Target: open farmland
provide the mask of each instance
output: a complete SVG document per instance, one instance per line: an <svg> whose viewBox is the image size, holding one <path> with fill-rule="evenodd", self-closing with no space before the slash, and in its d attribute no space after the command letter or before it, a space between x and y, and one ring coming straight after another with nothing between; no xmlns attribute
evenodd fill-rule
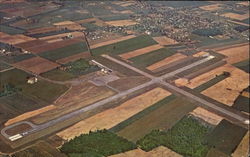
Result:
<svg viewBox="0 0 250 157"><path fill-rule="evenodd" d="M49 79L59 81L64 81L69 80L75 77L73 74L69 73L59 69L52 69L54 70L48 71L46 72L41 74L41 76L42 76Z"/></svg>
<svg viewBox="0 0 250 157"><path fill-rule="evenodd" d="M171 50L166 48L161 48L163 49L156 50L149 53L138 56L130 59L131 62L136 66L140 68L145 68L151 65L156 63L166 57L172 56L175 52Z"/></svg>
<svg viewBox="0 0 250 157"><path fill-rule="evenodd" d="M87 133L92 130L93 131L99 129L109 129L113 127L119 123L127 119L137 113L150 106L156 102L171 94L169 92L160 88L156 88L152 90L136 97L129 100L123 103L117 107L109 109L96 115L82 121L63 131L56 134L66 140L72 139L73 137L78 136L83 133Z"/></svg>
<svg viewBox="0 0 250 157"><path fill-rule="evenodd" d="M234 70L230 72L230 76L211 87L203 91L202 94L207 96L220 102L227 105L232 106L234 102L239 95L242 90L249 86L249 74L243 71L236 68Z"/></svg>
<svg viewBox="0 0 250 157"><path fill-rule="evenodd" d="M233 64L233 65L242 70L248 73L250 72L249 69L249 64L250 60L249 59L245 59L247 60L244 60L240 62Z"/></svg>
<svg viewBox="0 0 250 157"><path fill-rule="evenodd" d="M199 7L200 8L207 11L215 11L221 9L220 4L210 4L212 5L208 5Z"/></svg>
<svg viewBox="0 0 250 157"><path fill-rule="evenodd" d="M153 45L151 46L135 50L130 52L124 53L120 55L118 55L124 59L128 59L136 57L141 55L146 54L150 52L155 51L164 47L161 46L159 45Z"/></svg>
<svg viewBox="0 0 250 157"><path fill-rule="evenodd" d="M148 66L147 67L148 70L153 71L158 69L169 64L182 59L186 58L186 56L182 54L178 53L174 54L170 56L166 56L166 58Z"/></svg>
<svg viewBox="0 0 250 157"><path fill-rule="evenodd" d="M97 87L90 83L84 83L73 87L68 90L66 94L65 94L56 101L56 109L45 112L32 118L32 122L37 123L35 124L40 124L56 118L71 112L89 105L95 102L99 101L103 99L111 96L115 94L115 92L114 92L109 89L105 87Z"/></svg>
<svg viewBox="0 0 250 157"><path fill-rule="evenodd" d="M81 42L79 43L73 44L65 47L59 48L54 50L48 51L41 53L39 53L40 56L46 58L50 60L54 60L53 61L68 57L79 53L83 53L87 51L87 47L85 43Z"/></svg>
<svg viewBox="0 0 250 157"><path fill-rule="evenodd" d="M26 32L24 30L12 27L3 25L0 25L0 29L2 33L3 32L11 35L20 34Z"/></svg>
<svg viewBox="0 0 250 157"><path fill-rule="evenodd" d="M117 132L117 134L126 138L134 142L141 138L150 132L155 129L161 129L165 130L169 129L184 116L195 108L195 105L182 98L173 98L173 96L166 98L156 103L150 108L146 109L140 113L132 117L126 121L125 121L123 125L122 123L112 129ZM146 127L140 127L142 126L148 126Z"/></svg>
<svg viewBox="0 0 250 157"><path fill-rule="evenodd" d="M250 113L249 102L249 97L244 97L246 96L239 95L236 99L233 105L231 106L234 108L240 111L247 112L245 113Z"/></svg>
<svg viewBox="0 0 250 157"><path fill-rule="evenodd" d="M230 121L222 120L218 126L206 137L206 141L208 142L208 145L221 151L229 155L231 155L244 136L246 134L247 130L229 122Z"/></svg>
<svg viewBox="0 0 250 157"><path fill-rule="evenodd" d="M157 37L153 37L153 39L159 43L161 45L173 45L178 44L178 42L172 39L165 36L161 36Z"/></svg>
<svg viewBox="0 0 250 157"><path fill-rule="evenodd" d="M243 20L249 18L249 13L247 14L242 14L244 15L240 14L234 13L228 12L230 13L225 13L219 16L222 16L233 19L238 20Z"/></svg>
<svg viewBox="0 0 250 157"><path fill-rule="evenodd" d="M106 21L105 23L109 24L107 25L118 26L125 26L136 25L137 23L137 22L130 20L116 20L114 21Z"/></svg>
<svg viewBox="0 0 250 157"><path fill-rule="evenodd" d="M216 51L219 53L224 55L228 57L227 59L226 59L229 64L233 64L247 59L249 58L249 45L247 44L243 46L238 46L222 50ZM236 52L238 53L235 53Z"/></svg>
<svg viewBox="0 0 250 157"><path fill-rule="evenodd" d="M62 85L56 84L49 82L41 80L38 80L38 82L34 84L28 84L26 83L27 79L26 78L31 76L23 71L17 69L13 69L2 73L1 77L0 78L0 91L2 90L2 86L6 84L10 84L17 88L21 89L21 93L28 96L43 100L44 101L51 103L58 97L62 94L68 89L66 86Z"/></svg>
<svg viewBox="0 0 250 157"><path fill-rule="evenodd" d="M247 156L249 153L249 130L245 135L240 143L237 147L233 154L232 153L232 157L238 157Z"/></svg>
<svg viewBox="0 0 250 157"><path fill-rule="evenodd" d="M11 35L0 37L0 42L1 42L14 45L15 44L19 44L21 43L31 41L36 39L34 38L33 38L20 34L16 34L18 35Z"/></svg>
<svg viewBox="0 0 250 157"><path fill-rule="evenodd" d="M140 149L136 149L122 153L110 156L108 157L162 157L160 156L169 157L181 157L183 156L173 151L168 148L163 146L158 146L160 147L155 148L152 150L148 152L144 151Z"/></svg>
<svg viewBox="0 0 250 157"><path fill-rule="evenodd" d="M94 55L100 55L105 53L109 53L117 55L127 52L131 51L145 47L156 44L156 43L150 36L144 35L143 35L130 39L122 41L108 45L99 47L91 50Z"/></svg>
<svg viewBox="0 0 250 157"><path fill-rule="evenodd" d="M38 74L46 72L56 68L59 67L59 64L57 64L46 59L39 57L35 57L21 61L17 63L15 63L15 67L16 66L20 67L28 71L31 71L33 73Z"/></svg>

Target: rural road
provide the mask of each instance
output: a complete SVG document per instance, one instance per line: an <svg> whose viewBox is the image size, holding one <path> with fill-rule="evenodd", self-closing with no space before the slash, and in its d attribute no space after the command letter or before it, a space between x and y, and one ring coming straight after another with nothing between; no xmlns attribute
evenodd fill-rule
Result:
<svg viewBox="0 0 250 157"><path fill-rule="evenodd" d="M169 73L159 77L155 77L130 65L112 57L107 55L101 55L105 58L117 63L134 71L151 79L151 81L145 83L125 91L123 91L115 95L105 99L97 102L88 106L70 113L62 116L58 118L39 125L35 125L30 122L27 122L27 124L31 124L32 129L26 132L20 133L23 136L27 135L31 133L39 131L54 125L60 122L62 122L68 119L78 115L104 105L118 99L128 95L128 94L132 93L156 83L158 83L165 86L170 89L202 104L215 110L222 114L233 118L244 123L247 119L243 117L225 109L207 101L184 90L164 81L165 78L171 77L179 73L191 68L199 65L208 61L214 57L210 56L206 57L205 58L181 68ZM6 127L5 128L1 130L1 134L5 137L8 138L10 137L7 133L6 135L6 130L24 123L26 123L26 121L22 121Z"/></svg>

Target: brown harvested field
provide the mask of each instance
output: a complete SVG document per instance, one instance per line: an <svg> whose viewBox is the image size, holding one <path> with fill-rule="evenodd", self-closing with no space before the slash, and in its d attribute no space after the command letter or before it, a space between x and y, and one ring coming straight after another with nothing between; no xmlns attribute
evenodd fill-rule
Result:
<svg viewBox="0 0 250 157"><path fill-rule="evenodd" d="M132 20L116 20L114 21L106 21L105 23L109 25L116 26L126 26L135 25L138 23Z"/></svg>
<svg viewBox="0 0 250 157"><path fill-rule="evenodd" d="M56 68L57 67L61 66L60 65L50 61L41 57L32 57L32 58L21 61L17 63L15 63L15 65L24 69L32 72L36 74L38 74L46 72Z"/></svg>
<svg viewBox="0 0 250 157"><path fill-rule="evenodd" d="M130 39L137 37L134 35L128 35L130 36L126 36L120 37L116 39L110 40L103 42L92 45L90 45L91 49L97 48L103 46L112 44L118 42Z"/></svg>
<svg viewBox="0 0 250 157"><path fill-rule="evenodd" d="M0 38L2 38L10 36L9 34L2 32L0 32Z"/></svg>
<svg viewBox="0 0 250 157"><path fill-rule="evenodd" d="M156 45L154 45L146 47L132 51L125 53L124 53L118 56L122 57L122 58L127 60L128 59L138 56L154 51L159 49L164 48L164 47L158 44Z"/></svg>
<svg viewBox="0 0 250 157"><path fill-rule="evenodd" d="M3 37L0 37L0 42L7 43L13 45L29 41L35 40L35 38L30 37L20 34L16 35L11 35Z"/></svg>
<svg viewBox="0 0 250 157"><path fill-rule="evenodd" d="M171 150L166 147L162 146L160 146L148 152L146 152L138 148L138 149L133 150L118 154L110 156L108 157L182 157L182 155L178 154L175 152Z"/></svg>
<svg viewBox="0 0 250 157"><path fill-rule="evenodd" d="M27 50L31 52L36 54L39 53L52 50L64 47L65 46L66 46L77 43L83 40L79 39L70 39L68 40L64 40L51 43L46 43L31 47L32 48L27 48Z"/></svg>
<svg viewBox="0 0 250 157"><path fill-rule="evenodd" d="M45 112L36 116L32 118L32 122L37 123L35 124L40 124L50 120L54 119L63 115L74 111L87 106L93 103L101 100L111 96L115 94L116 93L106 87L98 87L88 82L85 82L81 84L76 86L72 86L72 88L64 95L57 100L55 105L56 109Z"/></svg>
<svg viewBox="0 0 250 157"><path fill-rule="evenodd" d="M76 54L68 57L57 60L56 61L56 62L61 64L65 64L69 62L75 61L81 58L86 58L90 57L90 53L86 52L82 52L77 54Z"/></svg>
<svg viewBox="0 0 250 157"><path fill-rule="evenodd" d="M44 112L48 112L47 111L57 108L55 107L57 106L51 105L44 107L33 111L27 112L14 118L10 119L3 125L8 126L10 125L24 120L35 116Z"/></svg>
<svg viewBox="0 0 250 157"><path fill-rule="evenodd" d="M28 34L37 34L49 32L61 30L59 28L52 26L50 27L44 27L40 28L30 29L28 30Z"/></svg>
<svg viewBox="0 0 250 157"><path fill-rule="evenodd" d="M30 125L26 124L21 124L17 126L14 126L14 127L7 130L6 131L7 134L11 136L13 136L20 133L20 132L24 132L30 130L32 127Z"/></svg>
<svg viewBox="0 0 250 157"><path fill-rule="evenodd" d="M237 20L241 20L239 21L244 20L248 18L249 18L249 13L245 14L242 15L242 14L233 13L229 12L230 13L225 13L219 16L222 16L233 19Z"/></svg>
<svg viewBox="0 0 250 157"><path fill-rule="evenodd" d="M245 97L250 98L250 93L246 91L243 91L241 95Z"/></svg>
<svg viewBox="0 0 250 157"><path fill-rule="evenodd" d="M227 64L222 66L207 72L194 78L188 81L190 82L186 85L186 86L192 89L197 87L207 82L216 77L216 75L219 75L223 73L223 71L230 72L230 73L236 69L237 69L237 68L231 65Z"/></svg>
<svg viewBox="0 0 250 157"><path fill-rule="evenodd" d="M92 22L96 21L96 18L89 18L87 19L86 19L75 21L75 23L79 23L80 24Z"/></svg>
<svg viewBox="0 0 250 157"><path fill-rule="evenodd" d="M38 39L43 40L52 40L57 38L61 38L66 36L70 33L63 33L61 34L53 35L40 38ZM71 32L70 34L75 38L82 37L85 35L81 32Z"/></svg>
<svg viewBox="0 0 250 157"><path fill-rule="evenodd" d="M232 157L247 157L249 154L249 130L243 138L239 145L238 145L236 149L232 155Z"/></svg>
<svg viewBox="0 0 250 157"><path fill-rule="evenodd" d="M221 9L220 5L222 4L211 4L213 5L202 6L198 8L208 11L213 11Z"/></svg>
<svg viewBox="0 0 250 157"><path fill-rule="evenodd" d="M176 53L178 54L175 54L160 61L151 65L146 68L147 69L151 71L155 71L156 69L160 68L169 64L185 58L187 57L187 56L180 53Z"/></svg>
<svg viewBox="0 0 250 157"><path fill-rule="evenodd" d="M171 45L178 44L178 42L172 39L165 36L160 36L158 37L153 37L153 39L161 45Z"/></svg>
<svg viewBox="0 0 250 157"><path fill-rule="evenodd" d="M66 25L75 24L75 22L69 21L64 21L62 22L55 23L52 25L58 26L62 25Z"/></svg>
<svg viewBox="0 0 250 157"><path fill-rule="evenodd" d="M199 107L197 107L197 108L190 113L190 114L203 120L210 124L214 125L218 125L223 118L222 117L211 112L203 108Z"/></svg>
<svg viewBox="0 0 250 157"><path fill-rule="evenodd" d="M149 79L144 76L134 76L130 77L123 77L119 79L108 83L108 85L120 91L124 91L132 88L139 85L144 83L150 80L151 79Z"/></svg>
<svg viewBox="0 0 250 157"><path fill-rule="evenodd" d="M226 59L228 63L232 64L245 60L249 58L249 45L243 45L245 46L234 47L218 51L217 52L226 56L228 57Z"/></svg>
<svg viewBox="0 0 250 157"><path fill-rule="evenodd" d="M195 57L201 57L210 53L203 51L200 52L196 53L192 56Z"/></svg>
<svg viewBox="0 0 250 157"><path fill-rule="evenodd" d="M158 87L131 99L123 103L117 107L106 110L80 122L58 133L57 135L66 140L72 139L76 136L78 136L83 133L87 133L91 130L102 129L106 128L107 129L114 127L116 125L132 116L146 108L159 101L167 96L169 96L171 93L163 89Z"/></svg>
<svg viewBox="0 0 250 157"><path fill-rule="evenodd" d="M247 73L237 68L233 67L231 72L230 73L230 77L227 78L223 80L211 87L203 91L202 94L207 96L220 102L227 105L232 106L234 102L239 95L241 91L249 86L249 73Z"/></svg>
<svg viewBox="0 0 250 157"><path fill-rule="evenodd" d="M17 3L26 2L26 0L0 0L0 3L4 4L9 3Z"/></svg>
<svg viewBox="0 0 250 157"><path fill-rule="evenodd" d="M241 22L230 20L226 20L229 22L241 25L245 26L249 26L250 25L242 22Z"/></svg>
<svg viewBox="0 0 250 157"><path fill-rule="evenodd" d="M28 50L33 47L35 47L39 45L41 45L48 44L44 41L40 40L36 39L37 40L34 40L22 43L14 45L17 47L22 48L26 50Z"/></svg>
<svg viewBox="0 0 250 157"><path fill-rule="evenodd" d="M246 5L244 6L249 6L249 1L246 1L237 3L237 4Z"/></svg>

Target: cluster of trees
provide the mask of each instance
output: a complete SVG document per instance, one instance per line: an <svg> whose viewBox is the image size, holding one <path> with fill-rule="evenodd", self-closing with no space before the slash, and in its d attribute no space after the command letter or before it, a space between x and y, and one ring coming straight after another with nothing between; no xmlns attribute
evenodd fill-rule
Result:
<svg viewBox="0 0 250 157"><path fill-rule="evenodd" d="M211 36L222 35L223 34L219 29L213 28L215 29L209 28L207 29L198 29L192 32L195 34L202 36L208 36L206 37Z"/></svg>
<svg viewBox="0 0 250 157"><path fill-rule="evenodd" d="M99 131L91 132L88 134L83 134L73 139L66 143L61 147L61 151L69 156L96 156L94 157L108 156L128 151L136 148L136 145L133 143L128 141L128 140L118 136L115 134L107 130L97 130Z"/></svg>
<svg viewBox="0 0 250 157"><path fill-rule="evenodd" d="M194 119L191 117L185 117L169 130L167 132L158 130L154 130L143 138L137 141L137 145L142 149L146 151L149 151L161 145L165 146L175 151L176 152L185 156L200 157L204 157L207 153L209 149L209 147L205 144L203 142L206 136L210 130L210 128L201 124L198 120Z"/></svg>
<svg viewBox="0 0 250 157"><path fill-rule="evenodd" d="M5 84L4 86L3 84L3 89L4 90L0 91L0 97L4 96L8 96L12 95L21 90L22 89L17 88L13 85L9 84Z"/></svg>

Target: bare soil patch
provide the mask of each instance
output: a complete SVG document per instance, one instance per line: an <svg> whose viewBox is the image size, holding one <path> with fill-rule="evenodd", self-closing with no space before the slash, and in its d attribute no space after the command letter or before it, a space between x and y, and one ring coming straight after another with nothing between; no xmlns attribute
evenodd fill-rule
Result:
<svg viewBox="0 0 250 157"><path fill-rule="evenodd" d="M207 11L213 11L221 9L220 5L222 4L211 4L213 5L202 6L198 8L200 8Z"/></svg>
<svg viewBox="0 0 250 157"><path fill-rule="evenodd" d="M32 57L34 58L27 59L22 61L15 64L17 66L19 66L23 68L36 74L38 74L46 72L56 68L57 67L61 66L60 65L43 58L39 57Z"/></svg>
<svg viewBox="0 0 250 157"><path fill-rule="evenodd" d="M125 26L136 25L137 23L137 22L130 20L117 20L113 21L106 21L105 23L109 25L116 26Z"/></svg>
<svg viewBox="0 0 250 157"><path fill-rule="evenodd" d="M72 139L73 138L83 133L88 133L90 130L103 129L105 128L108 129L114 126L130 117L146 108L159 101L167 96L169 96L171 93L161 88L155 88L151 90L136 97L129 100L117 107L110 109L106 110L80 122L58 133L57 135L61 137L66 140Z"/></svg>
<svg viewBox="0 0 250 157"><path fill-rule="evenodd" d="M198 107L194 110L190 113L190 114L203 120L209 123L210 124L214 125L218 125L223 118L222 117L215 114L207 110L200 107Z"/></svg>
<svg viewBox="0 0 250 157"><path fill-rule="evenodd" d="M3 125L8 126L10 125L24 120L35 116L44 112L48 112L47 111L57 108L53 105L50 105L45 107L29 112L27 112L14 118L10 119Z"/></svg>
<svg viewBox="0 0 250 157"><path fill-rule="evenodd" d="M178 44L178 42L172 39L165 36L160 36L158 37L153 37L153 39L161 45L171 45Z"/></svg>
<svg viewBox="0 0 250 157"><path fill-rule="evenodd" d="M164 47L158 44L156 45L154 45L143 48L128 52L129 53L124 53L120 55L119 56L126 60L134 57L139 56L143 54L144 54L160 49Z"/></svg>
<svg viewBox="0 0 250 157"><path fill-rule="evenodd" d="M246 5L244 6L249 6L249 1L244 1L246 2L240 2L236 4Z"/></svg>
<svg viewBox="0 0 250 157"><path fill-rule="evenodd" d="M72 38L77 38L82 37L85 35L81 32L73 32L69 33L65 33L54 35L43 37L38 39L42 40L46 40L46 41L60 38L67 36L70 34L74 37Z"/></svg>
<svg viewBox="0 0 250 157"><path fill-rule="evenodd" d="M31 129L31 126L27 124L21 124L19 125L14 127L7 130L6 131L7 134L12 136L18 134L18 133L27 131Z"/></svg>
<svg viewBox="0 0 250 157"><path fill-rule="evenodd" d="M83 83L79 85L75 86L74 86L64 95L57 100L55 105L56 109L45 112L36 116L32 118L32 121L37 124L40 124L53 119L74 111L87 106L101 100L111 96L115 94L116 93L106 87L98 87L93 85L93 84L86 82Z"/></svg>
<svg viewBox="0 0 250 157"><path fill-rule="evenodd" d="M250 98L250 93L246 91L243 91L241 95L245 97Z"/></svg>
<svg viewBox="0 0 250 157"><path fill-rule="evenodd" d="M157 69L167 65L169 64L185 58L187 57L187 56L180 53L176 53L178 54L175 54L162 60L147 67L148 70L153 71Z"/></svg>
<svg viewBox="0 0 250 157"><path fill-rule="evenodd" d="M28 30L28 34L37 34L49 32L60 30L59 28L53 26L51 27L44 27L40 28L30 29Z"/></svg>
<svg viewBox="0 0 250 157"><path fill-rule="evenodd" d="M222 103L227 105L232 106L237 97L239 96L241 91L249 86L249 74L237 68L233 67L231 72L230 73L230 77L227 78L223 80L211 87L203 91L202 94L203 94Z"/></svg>
<svg viewBox="0 0 250 157"><path fill-rule="evenodd" d="M208 54L208 52L202 51L197 53L196 53L192 56L195 57L201 57Z"/></svg>
<svg viewBox="0 0 250 157"><path fill-rule="evenodd" d="M225 13L219 16L222 16L233 19L237 20L241 20L239 21L244 20L248 18L249 18L249 13L245 14L242 15L242 14L233 13L229 12L230 13Z"/></svg>
<svg viewBox="0 0 250 157"><path fill-rule="evenodd" d="M232 64L245 60L249 58L249 45L243 45L245 46L234 47L218 51L217 52L224 55L228 57L227 59L226 59L228 63Z"/></svg>

